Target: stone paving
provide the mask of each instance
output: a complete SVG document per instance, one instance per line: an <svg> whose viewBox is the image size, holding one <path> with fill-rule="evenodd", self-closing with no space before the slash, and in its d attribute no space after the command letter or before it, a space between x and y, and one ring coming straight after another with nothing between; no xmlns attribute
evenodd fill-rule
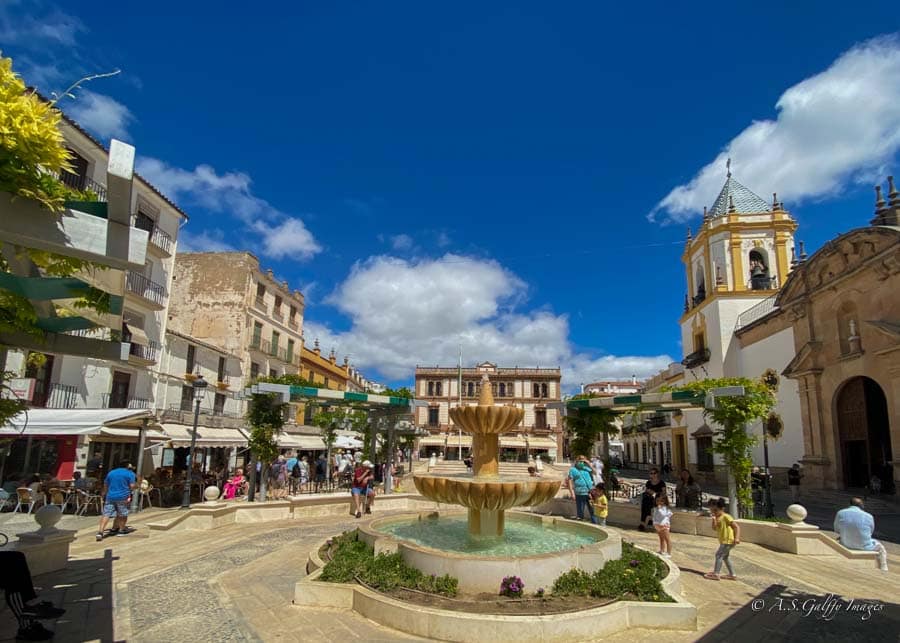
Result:
<svg viewBox="0 0 900 643"><path fill-rule="evenodd" d="M188 641L280 641L321 640L407 641L416 639L378 625L347 610L310 609L291 605L295 581L304 575L308 552L322 539L358 524L354 518L325 518L233 525L213 531L149 532L142 523L159 517L159 510L135 516L136 533L95 543L93 522L78 535L68 569L35 578L42 597L63 605L68 614L47 626L57 630L56 641L128 640L137 642ZM900 547L890 545L890 573L852 567L836 559L819 560L770 551L752 544L740 544L732 554L739 581L708 581L701 576L711 565L716 544L712 539L673 534L674 562L681 567L685 596L699 608L700 629L696 632L634 630L611 638L645 641L842 640L897 641L900 624L896 595L900 584ZM830 614L830 620L789 610L789 600L814 601L807 606L825 605L829 594L878 601L886 606L864 622L860 615L841 610ZM623 537L655 551L656 535L622 529ZM16 632L8 608L0 613L0 641L12 641Z"/></svg>

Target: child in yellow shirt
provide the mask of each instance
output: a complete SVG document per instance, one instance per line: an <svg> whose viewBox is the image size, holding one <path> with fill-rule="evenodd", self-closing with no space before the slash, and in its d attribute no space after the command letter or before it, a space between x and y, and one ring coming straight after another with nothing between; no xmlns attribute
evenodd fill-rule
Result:
<svg viewBox="0 0 900 643"><path fill-rule="evenodd" d="M728 572L724 578L731 580L737 580L729 558L731 549L740 542L740 526L731 515L725 512L725 500L721 498L709 504L713 516L712 525L717 534L720 545L715 556L715 562L714 571L704 574L705 579L720 580L719 573L724 562Z"/></svg>
<svg viewBox="0 0 900 643"><path fill-rule="evenodd" d="M598 483L592 491L591 494L591 502L594 509L594 512L598 519L601 526L605 526L608 513L608 500L605 491L604 483Z"/></svg>

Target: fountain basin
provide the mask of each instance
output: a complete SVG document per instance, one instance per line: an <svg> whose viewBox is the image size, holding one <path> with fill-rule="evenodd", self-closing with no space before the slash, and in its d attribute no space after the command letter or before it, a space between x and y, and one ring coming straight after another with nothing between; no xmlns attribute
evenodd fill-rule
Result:
<svg viewBox="0 0 900 643"><path fill-rule="evenodd" d="M507 530L511 530L511 539L520 541L505 555L486 555L478 551L496 552L497 543L473 543L465 550L446 550L399 537L395 533L412 533L406 529L421 521L434 521L435 531L441 531L441 520L448 519L453 523L466 522L465 512L438 513L430 513L397 515L375 520L368 524L360 526L360 539L365 541L378 552L398 552L405 561L426 574L449 575L458 579L461 593L498 593L501 580L507 576L518 576L523 579L528 593L542 587L549 589L557 578L574 567L590 572L600 569L609 561L621 557L621 540L618 535L591 524L571 521L565 519L515 512L507 513ZM527 533L529 529L560 532L563 549L537 552L535 546L530 554L527 545L516 532ZM445 540L432 544L446 547ZM419 532L427 535L428 528ZM458 529L459 533L465 534L465 529Z"/></svg>
<svg viewBox="0 0 900 643"><path fill-rule="evenodd" d="M487 511L501 511L517 506L529 506L541 504L554 498L560 487L562 481L558 479L535 478L526 476L481 479L468 474L444 475L423 475L414 475L414 484L421 495L440 503L461 505L471 509Z"/></svg>

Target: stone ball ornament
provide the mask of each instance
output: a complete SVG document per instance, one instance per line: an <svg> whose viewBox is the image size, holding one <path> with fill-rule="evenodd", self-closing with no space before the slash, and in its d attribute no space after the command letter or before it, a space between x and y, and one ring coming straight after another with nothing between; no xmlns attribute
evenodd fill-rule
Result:
<svg viewBox="0 0 900 643"><path fill-rule="evenodd" d="M53 505L45 505L34 513L34 519L40 527L39 532L43 533L52 532L57 530L55 526L62 518L62 512L59 506Z"/></svg>
<svg viewBox="0 0 900 643"><path fill-rule="evenodd" d="M215 485L211 485L205 488L203 495L206 501L210 503L214 502L219 499L221 493L219 488Z"/></svg>
<svg viewBox="0 0 900 643"><path fill-rule="evenodd" d="M787 515L790 520L795 523L803 523L808 514L807 510L802 505L796 504L792 504L787 507L786 512Z"/></svg>

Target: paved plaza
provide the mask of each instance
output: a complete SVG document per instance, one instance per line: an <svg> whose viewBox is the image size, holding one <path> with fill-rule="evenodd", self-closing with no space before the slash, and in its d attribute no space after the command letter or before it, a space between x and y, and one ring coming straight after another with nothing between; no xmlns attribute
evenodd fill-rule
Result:
<svg viewBox="0 0 900 643"><path fill-rule="evenodd" d="M322 640L405 641L414 638L382 627L347 610L299 608L291 604L295 582L305 574L305 562L312 547L324 538L359 524L353 517L308 519L232 525L214 531L150 532L143 524L175 509L149 511L135 517L136 533L95 542L93 520L73 544L68 569L35 578L42 597L64 606L68 613L50 626L57 631L56 641L279 641ZM674 561L682 570L685 597L699 608L699 631L693 632L638 630L627 633L629 641L686 641L785 640L897 641L900 624L896 595L900 582L900 547L889 542L891 572L849 566L838 559L817 559L776 552L751 544L740 544L733 556L739 581L708 581L701 576L711 566L715 545L713 539L673 534ZM836 611L822 619L823 607L807 616L790 606L791 598L810 607L828 604L830 595L876 601L883 607L866 620L859 614ZM656 549L656 536L622 529L623 537L651 549ZM14 641L15 628L8 609L0 620L0 641Z"/></svg>

